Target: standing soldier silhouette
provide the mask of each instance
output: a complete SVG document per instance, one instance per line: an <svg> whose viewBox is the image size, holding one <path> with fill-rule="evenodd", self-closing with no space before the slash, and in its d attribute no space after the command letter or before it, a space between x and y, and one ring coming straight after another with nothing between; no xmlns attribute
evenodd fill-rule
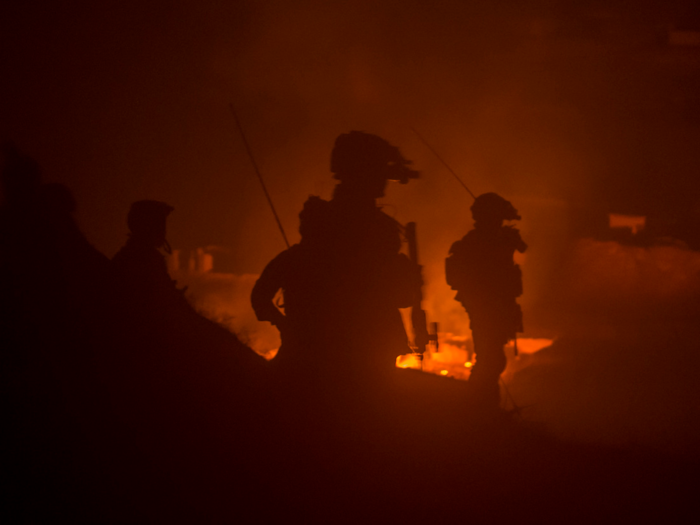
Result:
<svg viewBox="0 0 700 525"><path fill-rule="evenodd" d="M511 203L495 193L488 193L477 196L471 208L475 227L461 239L453 244L446 262L446 281L457 293L455 298L461 302L469 316L477 362L474 367L469 381L478 399L488 408L497 408L500 400L498 381L507 364L503 347L510 340L515 338L517 332L522 332L522 312L516 300L522 293L522 280L520 268L513 261L515 251L522 253L528 248L517 229L512 226L504 225L504 221L520 220L518 213Z"/></svg>
<svg viewBox="0 0 700 525"><path fill-rule="evenodd" d="M357 131L338 136L331 157L331 170L338 183L329 202L314 195L307 200L300 214L301 241L278 255L264 269L252 292L251 301L258 319L272 322L281 331L282 345L273 363L284 370L312 378L368 377L369 373L394 370L396 356L408 352L408 341L398 309L411 305L421 286L420 268L400 252L402 245L402 226L377 206L376 199L383 197L388 180L404 183L418 176L397 148L378 136ZM274 297L283 290L283 312L275 305Z"/></svg>

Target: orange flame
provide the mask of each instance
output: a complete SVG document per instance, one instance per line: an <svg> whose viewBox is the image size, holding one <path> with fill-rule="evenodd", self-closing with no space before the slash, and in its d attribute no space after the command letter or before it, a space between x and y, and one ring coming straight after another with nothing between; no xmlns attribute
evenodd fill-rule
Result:
<svg viewBox="0 0 700 525"><path fill-rule="evenodd" d="M471 349L473 345L470 339L448 333L439 333L438 338L440 342L438 351L429 350L424 353L422 363L417 354L412 353L398 356L395 363L398 368L410 368L446 377L450 377L461 380L467 380L476 361ZM553 343L553 339L539 338L523 338L517 340L519 354L533 354ZM518 361L519 357L514 357L513 346L513 341L506 346L506 352L509 357Z"/></svg>

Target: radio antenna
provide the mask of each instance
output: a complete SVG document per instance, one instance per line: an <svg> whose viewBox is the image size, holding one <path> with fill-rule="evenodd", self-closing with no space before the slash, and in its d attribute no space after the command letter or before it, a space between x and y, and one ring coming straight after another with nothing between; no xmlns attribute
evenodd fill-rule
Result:
<svg viewBox="0 0 700 525"><path fill-rule="evenodd" d="M232 104L231 102L229 106L237 126L249 157L256 173L273 214L283 238L288 249L290 246L288 240L281 222L267 189L260 171L255 160L241 124Z"/></svg>
<svg viewBox="0 0 700 525"><path fill-rule="evenodd" d="M468 192L472 198L476 200L476 197L457 174L426 140L415 128L411 127L410 128L425 145L435 156L450 172L464 188Z"/></svg>

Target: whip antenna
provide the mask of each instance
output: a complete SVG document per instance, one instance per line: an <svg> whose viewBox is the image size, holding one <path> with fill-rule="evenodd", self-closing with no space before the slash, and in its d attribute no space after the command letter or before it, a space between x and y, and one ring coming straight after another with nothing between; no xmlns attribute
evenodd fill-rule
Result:
<svg viewBox="0 0 700 525"><path fill-rule="evenodd" d="M410 128L425 145L435 156L450 172L473 198L476 199L476 196L472 192L461 179L435 150L415 128L411 127Z"/></svg>
<svg viewBox="0 0 700 525"><path fill-rule="evenodd" d="M238 117L235 111L232 103L230 103L229 107L240 133L247 152L261 185L276 221L288 249L290 246L281 222L275 208L267 189L260 171L255 160Z"/></svg>

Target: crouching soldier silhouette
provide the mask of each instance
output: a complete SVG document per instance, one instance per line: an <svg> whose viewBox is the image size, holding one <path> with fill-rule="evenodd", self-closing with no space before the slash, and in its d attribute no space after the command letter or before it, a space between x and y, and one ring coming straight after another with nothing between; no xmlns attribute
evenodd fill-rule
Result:
<svg viewBox="0 0 700 525"><path fill-rule="evenodd" d="M410 306L420 289L421 281L419 268L400 252L402 245L402 226L377 206L376 199L383 197L388 180L404 183L418 175L395 147L380 137L357 131L338 136L331 157L331 170L338 183L329 202L314 195L307 200L300 214L301 241L278 255L266 266L252 292L251 301L258 319L272 322L281 331L282 345L273 365L311 378L324 377L367 377L372 373L393 370L397 356L408 351L408 341L398 308ZM284 313L275 305L274 298L282 289Z"/></svg>
<svg viewBox="0 0 700 525"><path fill-rule="evenodd" d="M516 300L522 293L522 280L520 268L513 262L514 251L523 252L528 248L515 227L504 225L504 221L520 220L518 213L511 203L495 193L485 193L476 198L471 208L475 227L461 239L453 244L446 262L446 276L448 284L457 291L456 298L464 307L469 316L477 362L474 367L469 381L478 400L489 408L497 408L499 404L499 379L506 366L506 359L503 346L523 330L521 309Z"/></svg>

